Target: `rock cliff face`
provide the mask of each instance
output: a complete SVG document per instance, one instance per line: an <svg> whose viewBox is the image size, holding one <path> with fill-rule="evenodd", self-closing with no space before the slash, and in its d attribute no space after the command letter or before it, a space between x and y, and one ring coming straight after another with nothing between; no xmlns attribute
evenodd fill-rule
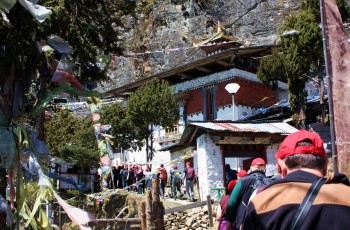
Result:
<svg viewBox="0 0 350 230"><path fill-rule="evenodd" d="M122 56L113 56L112 61L113 65L109 73L111 81L103 85L100 91L107 91L153 74L174 68L204 56L204 52L193 44L206 40L216 32L219 21L226 35L233 36L246 45L260 45L273 44L276 39L277 30L286 17L295 11L301 6L299 0L167 0L163 1L149 0L138 0L138 14L123 16L122 21L124 26L119 28L121 41L126 50Z"/></svg>

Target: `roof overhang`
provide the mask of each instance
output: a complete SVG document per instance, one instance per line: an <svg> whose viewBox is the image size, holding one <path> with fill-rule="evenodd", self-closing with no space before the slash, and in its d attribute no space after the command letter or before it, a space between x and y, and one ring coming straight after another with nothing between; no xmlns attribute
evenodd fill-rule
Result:
<svg viewBox="0 0 350 230"><path fill-rule="evenodd" d="M105 95L121 96L126 93L135 91L139 87L143 85L147 82L152 79L167 80L171 86L172 85L207 75L213 73L230 69L234 67L234 62L235 58L243 57L258 58L272 53L273 50L278 49L278 46L254 46L250 47L246 47L232 48L210 56L203 58L187 64L181 66L177 66L169 70L144 78L140 80L118 88L105 92Z"/></svg>
<svg viewBox="0 0 350 230"><path fill-rule="evenodd" d="M271 138L283 138L286 136L299 130L290 125L286 123L282 122L244 122L222 121L191 121L185 129L181 138L179 145L187 146L195 144L197 137L205 133L212 133L210 134L225 137L217 141L217 144L258 144L267 145L271 144ZM256 138L251 139L252 135Z"/></svg>

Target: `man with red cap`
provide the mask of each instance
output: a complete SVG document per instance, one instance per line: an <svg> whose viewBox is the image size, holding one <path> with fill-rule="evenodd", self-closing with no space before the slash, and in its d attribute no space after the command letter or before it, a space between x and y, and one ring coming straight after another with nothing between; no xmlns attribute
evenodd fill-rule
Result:
<svg viewBox="0 0 350 230"><path fill-rule="evenodd" d="M348 178L342 174L331 174L326 178L328 159L325 152L322 139L315 133L304 130L302 130L289 135L281 144L280 149L276 155L279 173L281 173L282 178L271 183L253 197L247 208L246 217L243 224L243 229L336 229L349 229L350 223L350 184Z"/></svg>
<svg viewBox="0 0 350 230"><path fill-rule="evenodd" d="M226 229L231 229L233 224L237 229L241 225L245 215L246 207L252 194L258 187L266 185L272 181L265 176L266 168L266 164L264 159L260 158L254 158L251 164L250 171L248 175L240 179L233 190L230 197L227 207L225 218L227 220L227 224L228 228Z"/></svg>
<svg viewBox="0 0 350 230"><path fill-rule="evenodd" d="M184 169L183 178L182 178L185 184L186 190L186 194L188 202L189 201L193 201L194 197L194 188L195 171L193 167L192 168L190 162L186 162L186 168Z"/></svg>

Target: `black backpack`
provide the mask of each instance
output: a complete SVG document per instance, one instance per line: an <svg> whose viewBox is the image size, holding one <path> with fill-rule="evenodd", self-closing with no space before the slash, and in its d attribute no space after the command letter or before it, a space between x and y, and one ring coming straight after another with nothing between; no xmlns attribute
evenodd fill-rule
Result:
<svg viewBox="0 0 350 230"><path fill-rule="evenodd" d="M252 190L252 192L253 192L258 188L262 186L264 186L264 187L271 183L273 181L269 178L268 178L262 174L252 174L252 176L256 177L255 183L250 186Z"/></svg>
<svg viewBox="0 0 350 230"><path fill-rule="evenodd" d="M243 178L242 182L246 180L250 180L253 178L255 179L254 183L250 184L249 191L248 191L243 195L241 204L239 206L237 211L235 223L238 228L242 223L245 217L246 209L247 204L248 206L248 201L254 191L258 188L262 186L264 187L271 183L272 181L271 179L266 177L264 174L256 172L256 173L249 174L248 176Z"/></svg>

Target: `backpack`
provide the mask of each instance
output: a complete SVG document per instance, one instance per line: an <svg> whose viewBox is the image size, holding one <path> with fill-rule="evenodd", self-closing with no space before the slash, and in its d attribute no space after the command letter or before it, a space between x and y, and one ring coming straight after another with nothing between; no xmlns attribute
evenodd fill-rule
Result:
<svg viewBox="0 0 350 230"><path fill-rule="evenodd" d="M187 179L189 180L193 180L195 177L195 173L193 168L192 167L188 167L187 170Z"/></svg>
<svg viewBox="0 0 350 230"><path fill-rule="evenodd" d="M181 177L178 171L174 171L176 172L173 172L172 178L174 183L178 183L181 182Z"/></svg>
<svg viewBox="0 0 350 230"><path fill-rule="evenodd" d="M251 174L256 177L255 183L250 186L252 190L253 193L257 188L258 188L262 186L264 186L264 187L271 183L272 181L271 179L266 177L261 174Z"/></svg>
<svg viewBox="0 0 350 230"><path fill-rule="evenodd" d="M248 176L243 178L242 181L251 180L249 179L253 178L255 179L254 183L251 184L248 191L244 194L243 193L242 201L239 205L236 215L235 223L237 227L241 226L245 217L246 213L246 208L248 204L250 198L253 193L257 188L266 186L272 182L272 180L268 178L263 174L259 173L253 173Z"/></svg>
<svg viewBox="0 0 350 230"><path fill-rule="evenodd" d="M159 176L161 180L167 180L167 173L165 169L163 168L158 169L160 172L160 176Z"/></svg>

